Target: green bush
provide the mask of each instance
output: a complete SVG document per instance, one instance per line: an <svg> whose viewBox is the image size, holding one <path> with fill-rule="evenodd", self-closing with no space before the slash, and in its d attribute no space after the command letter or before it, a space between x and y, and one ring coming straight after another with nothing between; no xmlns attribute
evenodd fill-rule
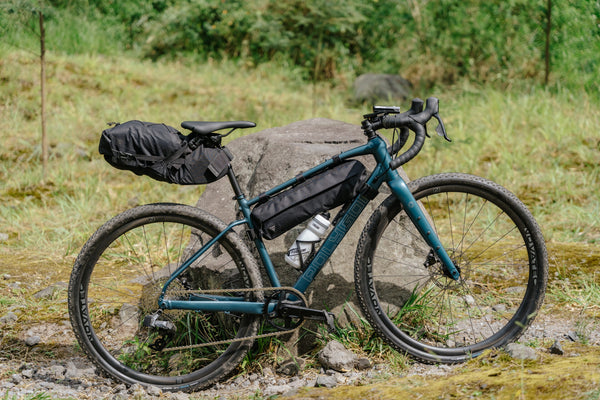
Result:
<svg viewBox="0 0 600 400"><path fill-rule="evenodd" d="M342 2L333 2L326 0L269 0L264 13L262 13L252 27L251 37L252 47L252 57L257 61L265 61L282 54L294 64L303 68L307 76L315 80L333 78L344 63L357 64L353 59L360 51L362 37L359 26L367 20L363 12L368 8L359 0L350 0Z"/></svg>
<svg viewBox="0 0 600 400"><path fill-rule="evenodd" d="M134 49L136 55L153 59L194 56L198 59L221 58L242 60L246 66L274 60L301 71L305 79L325 80L347 73L377 72L400 73L416 84L428 86L453 83L464 79L505 88L520 84L543 83L545 76L545 55L548 0L508 0L504 1L462 0L399 1L387 0L360 1L294 0L50 0L42 4L47 23L47 49L69 53L120 53ZM600 2L585 0L552 0L552 22L550 36L550 83L556 87L583 88L589 93L598 95L600 72ZM37 0L5 0L0 6L0 43L36 50L37 21L31 10L41 7Z"/></svg>

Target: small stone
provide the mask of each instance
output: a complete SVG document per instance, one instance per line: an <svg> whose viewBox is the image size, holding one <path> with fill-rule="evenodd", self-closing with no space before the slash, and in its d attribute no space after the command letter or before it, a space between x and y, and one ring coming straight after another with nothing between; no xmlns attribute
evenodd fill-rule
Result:
<svg viewBox="0 0 600 400"><path fill-rule="evenodd" d="M341 372L346 372L350 370L354 367L357 358L355 354L346 349L342 344L336 341L330 341L318 354L318 359L322 366L327 369L332 369Z"/></svg>
<svg viewBox="0 0 600 400"><path fill-rule="evenodd" d="M167 394L167 398L173 400L187 400L189 399L189 395L185 393L179 392L172 392L174 393L169 393Z"/></svg>
<svg viewBox="0 0 600 400"><path fill-rule="evenodd" d="M289 385L275 385L273 386L268 386L263 392L263 396L267 398L272 396L279 395L280 395L289 391L292 389Z"/></svg>
<svg viewBox="0 0 600 400"><path fill-rule="evenodd" d="M127 392L128 391L121 391L113 396L113 400L127 400L131 397L130 396Z"/></svg>
<svg viewBox="0 0 600 400"><path fill-rule="evenodd" d="M9 235L5 233L0 233L0 242L3 242L8 241L9 237Z"/></svg>
<svg viewBox="0 0 600 400"><path fill-rule="evenodd" d="M464 296L464 301L470 306L474 306L475 304L475 300L472 295L468 295Z"/></svg>
<svg viewBox="0 0 600 400"><path fill-rule="evenodd" d="M359 370L365 370L371 368L371 363L369 359L364 357L362 357L358 359L356 363L356 368Z"/></svg>
<svg viewBox="0 0 600 400"><path fill-rule="evenodd" d="M277 370L278 373L289 376L295 376L299 374L303 367L305 363L304 359L298 358L290 358L280 364Z"/></svg>
<svg viewBox="0 0 600 400"><path fill-rule="evenodd" d="M3 324L12 324L16 322L18 318L16 314L15 313L11 311L4 315L5 316L0 317L0 323Z"/></svg>
<svg viewBox="0 0 600 400"><path fill-rule="evenodd" d="M32 378L34 375L35 371L31 369L26 369L21 372L21 375L26 378Z"/></svg>
<svg viewBox="0 0 600 400"><path fill-rule="evenodd" d="M51 299L54 295L54 294L60 290L68 288L68 284L64 282L58 282L44 289L37 292L33 295L34 298L39 299Z"/></svg>
<svg viewBox="0 0 600 400"><path fill-rule="evenodd" d="M113 388L113 392L116 393L123 391L124 391L128 388L124 385L126 384L119 384Z"/></svg>
<svg viewBox="0 0 600 400"><path fill-rule="evenodd" d="M562 347L560 342L557 340L555 340L555 341L551 347L550 346L549 352L552 354L560 355L564 355L564 351Z"/></svg>
<svg viewBox="0 0 600 400"><path fill-rule="evenodd" d="M148 395L158 397L162 395L162 391L160 388L153 386L149 386L146 389L146 393L147 391Z"/></svg>
<svg viewBox="0 0 600 400"><path fill-rule="evenodd" d="M41 340L40 336L34 335L33 336L29 336L25 339L25 343L29 346L34 346L40 343L41 341Z"/></svg>
<svg viewBox="0 0 600 400"><path fill-rule="evenodd" d="M65 373L67 369L61 365L53 365L49 367L50 372L50 376L56 379L62 379L65 377Z"/></svg>
<svg viewBox="0 0 600 400"><path fill-rule="evenodd" d="M499 304L492 306L492 310L497 312L502 313L507 311L507 308L505 304Z"/></svg>
<svg viewBox="0 0 600 400"><path fill-rule="evenodd" d="M315 387L321 387L332 388L337 386L337 380L335 376L327 375L319 375L316 380Z"/></svg>
<svg viewBox="0 0 600 400"><path fill-rule="evenodd" d="M538 356L535 350L529 347L519 344L515 343L511 343L506 346L507 353L513 358L524 360L537 360Z"/></svg>
<svg viewBox="0 0 600 400"><path fill-rule="evenodd" d="M18 374L13 374L11 377L12 382L16 384L17 384L21 383L23 379L22 375L17 373Z"/></svg>
<svg viewBox="0 0 600 400"><path fill-rule="evenodd" d="M573 342L575 342L579 341L579 336L576 331L571 331L566 334L566 338Z"/></svg>
<svg viewBox="0 0 600 400"><path fill-rule="evenodd" d="M135 397L145 397L146 392L144 388L141 384L137 383L130 387L128 393L133 395Z"/></svg>
<svg viewBox="0 0 600 400"><path fill-rule="evenodd" d="M75 366L75 364L71 361L70 360L67 364L66 368L65 377L67 379L78 379L82 377L82 370L81 370Z"/></svg>

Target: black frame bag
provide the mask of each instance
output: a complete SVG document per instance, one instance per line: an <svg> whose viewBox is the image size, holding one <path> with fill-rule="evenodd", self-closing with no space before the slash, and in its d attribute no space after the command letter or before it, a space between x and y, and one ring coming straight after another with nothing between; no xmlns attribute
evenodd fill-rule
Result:
<svg viewBox="0 0 600 400"><path fill-rule="evenodd" d="M256 231L265 239L274 239L295 226L318 214L332 209L346 203L355 197L361 190L368 177L367 171L364 165L356 160L349 160L324 171L291 188L257 204L251 212L251 218Z"/></svg>
<svg viewBox="0 0 600 400"><path fill-rule="evenodd" d="M191 185L211 183L224 176L233 157L229 151L223 147L213 145L207 140L193 134L186 136L182 134L173 127L163 124L133 120L115 126L103 131L99 145L99 152L104 155L106 161L117 169L128 170L138 175L146 175L156 180L183 185Z"/></svg>

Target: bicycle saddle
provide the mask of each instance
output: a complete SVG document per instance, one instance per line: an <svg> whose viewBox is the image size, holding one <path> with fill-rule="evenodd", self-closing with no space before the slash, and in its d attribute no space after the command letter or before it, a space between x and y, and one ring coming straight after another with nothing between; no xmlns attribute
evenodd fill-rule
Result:
<svg viewBox="0 0 600 400"><path fill-rule="evenodd" d="M185 121L180 124L184 128L190 130L194 133L200 135L207 135L219 130L224 129L249 128L257 126L255 123L248 121L225 121L221 122L201 121Z"/></svg>

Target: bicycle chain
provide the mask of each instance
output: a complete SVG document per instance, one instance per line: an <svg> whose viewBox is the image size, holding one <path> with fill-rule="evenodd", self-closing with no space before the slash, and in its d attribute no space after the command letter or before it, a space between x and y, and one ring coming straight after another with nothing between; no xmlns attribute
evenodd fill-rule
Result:
<svg viewBox="0 0 600 400"><path fill-rule="evenodd" d="M198 344L165 348L161 351L175 351L189 349L219 345L223 344L240 342L250 340L255 340L263 338L279 336L297 331L303 326L305 321L303 320L299 325L292 329L281 331L238 338L234 338L226 340L216 341ZM269 287L265 288L251 288L229 289L194 290L175 290L170 292L170 294L215 294L234 291L237 292L250 292L283 291L281 290L289 291L300 298L306 306L307 305L307 301L303 293L292 287Z"/></svg>

